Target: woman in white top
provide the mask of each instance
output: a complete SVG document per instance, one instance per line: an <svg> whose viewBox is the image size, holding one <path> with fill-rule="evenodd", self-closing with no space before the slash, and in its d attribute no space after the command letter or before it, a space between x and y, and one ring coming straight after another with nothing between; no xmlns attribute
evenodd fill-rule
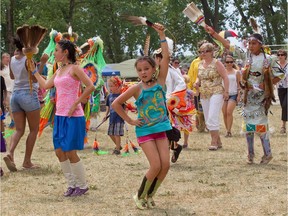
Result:
<svg viewBox="0 0 288 216"><path fill-rule="evenodd" d="M287 53L285 50L281 49L280 48L277 52L278 59L277 63L278 65L277 69L283 71L281 72L285 73L285 78L283 79L278 83L277 84L278 96L280 101L282 113L281 114L282 125L281 128L280 133L284 134L285 133L286 133L287 112L287 98L288 78L288 68L287 57ZM274 70L277 68L273 68Z"/></svg>
<svg viewBox="0 0 288 216"><path fill-rule="evenodd" d="M232 128L233 120L233 112L236 106L237 102L239 102L240 98L240 93L239 95L240 88L239 83L241 76L240 71L237 70L237 65L236 67L234 59L231 55L227 55L225 58L225 66L227 73L227 74L229 81L229 99L225 100L222 109L223 116L225 125L227 132L225 136L226 137L232 137L231 128Z"/></svg>

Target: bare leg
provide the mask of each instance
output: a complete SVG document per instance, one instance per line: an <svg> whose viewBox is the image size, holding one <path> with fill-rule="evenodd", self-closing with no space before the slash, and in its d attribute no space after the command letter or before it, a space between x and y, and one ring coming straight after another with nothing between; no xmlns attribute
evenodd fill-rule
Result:
<svg viewBox="0 0 288 216"><path fill-rule="evenodd" d="M14 162L14 152L22 136L24 135L26 122L26 114L23 112L14 112L13 115L14 115L15 127L15 132L12 136L10 141L10 145L9 152L8 154L12 162Z"/></svg>
<svg viewBox="0 0 288 216"><path fill-rule="evenodd" d="M40 109L34 111L28 112L26 114L28 120L29 130L30 131L27 137L26 142L26 147L24 159L23 163L23 167L28 168L32 167L33 165L32 161L31 163L31 158L33 150L36 140L39 128L40 116Z"/></svg>
<svg viewBox="0 0 288 216"><path fill-rule="evenodd" d="M227 111L228 101L224 101L222 108L222 110L223 118L226 130L228 133L227 120Z"/></svg>
<svg viewBox="0 0 288 216"><path fill-rule="evenodd" d="M119 136L113 135L109 135L111 139L114 143L116 147L117 150L120 150L121 146L121 137Z"/></svg>
<svg viewBox="0 0 288 216"><path fill-rule="evenodd" d="M229 101L228 102L226 117L226 122L227 120L226 124L227 132L228 132L232 133L231 132L233 121L233 112L236 106L236 102L231 100Z"/></svg>

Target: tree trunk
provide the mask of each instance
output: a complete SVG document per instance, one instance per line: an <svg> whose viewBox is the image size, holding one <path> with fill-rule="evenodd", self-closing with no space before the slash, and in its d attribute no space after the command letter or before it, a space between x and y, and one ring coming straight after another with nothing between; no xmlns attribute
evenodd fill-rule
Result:
<svg viewBox="0 0 288 216"><path fill-rule="evenodd" d="M7 28L6 35L5 43L8 44L7 48L8 48L7 52L11 55L13 55L14 51L14 45L13 41L14 33L14 22L13 13L15 6L15 0L10 0L10 3L7 4L6 24Z"/></svg>

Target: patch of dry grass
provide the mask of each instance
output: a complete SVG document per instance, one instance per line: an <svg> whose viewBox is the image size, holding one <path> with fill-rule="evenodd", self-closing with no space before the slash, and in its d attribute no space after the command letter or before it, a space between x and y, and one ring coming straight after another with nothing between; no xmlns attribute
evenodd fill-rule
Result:
<svg viewBox="0 0 288 216"><path fill-rule="evenodd" d="M5 176L1 178L1 215L80 215L167 215L171 216L208 215L262 215L287 215L287 136L279 134L280 126L280 106L272 106L273 117L270 115L270 126L274 131L271 136L271 143L274 159L267 165L258 165L263 153L259 138L255 136L256 165L246 165L246 141L244 136L239 134L241 123L241 116L235 112L235 118L233 130L233 138L224 138L224 128L222 125L221 136L224 148L215 152L207 151L210 141L210 137L208 133L193 132L189 138L189 148L182 152L176 164L171 164L171 168L166 178L155 197L157 207L152 210L138 211L133 203L132 196L136 192L149 165L143 153L136 155L130 148L130 156L125 157L121 156L109 155L96 156L92 151L91 147L87 148L79 153L85 165L90 189L87 195L75 198L64 198L62 195L67 185L52 147L52 128L46 128L41 138L37 140L33 156L34 162L41 165L41 169L30 171L21 171L10 173L2 160ZM111 152L114 147L106 134L107 122L97 130L97 136L101 149ZM16 165L20 168L24 154L24 144L25 136L20 142L15 154ZM135 135L133 129L129 126L129 138L136 143ZM93 143L94 133L89 133L89 146Z"/></svg>

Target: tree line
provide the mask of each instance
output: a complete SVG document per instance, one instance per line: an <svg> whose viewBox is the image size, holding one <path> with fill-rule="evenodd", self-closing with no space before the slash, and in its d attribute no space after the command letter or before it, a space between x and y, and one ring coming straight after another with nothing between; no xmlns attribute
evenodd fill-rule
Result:
<svg viewBox="0 0 288 216"><path fill-rule="evenodd" d="M135 27L121 18L121 15L125 14L139 16L145 16L154 22L158 22L164 24L167 29L167 36L174 40L181 50L195 52L196 48L197 42L203 39L212 40L202 28L191 22L182 12L187 5L192 0L128 0L126 1L118 0L34 0L1 0L1 50L13 54L14 49L13 40L17 27L21 26L24 24L33 25L38 24L47 28L49 33L52 28L63 33L67 31L69 24L75 32L79 35L78 46L82 45L87 39L98 35L104 42L104 52L105 60L109 63L117 63L127 59L135 58L139 53L139 49L144 46L145 37L147 33L151 33L150 53L159 47L159 43L157 35L147 27ZM283 44L287 38L287 2L283 0L196 0L194 2L205 15L205 22L210 25L217 31L225 30L227 25L233 29L238 31L240 36L244 36L249 35L252 31L249 21L250 16L256 18L264 36L266 44ZM49 38L48 33L38 48L42 52L48 44ZM180 56L184 53L178 53Z"/></svg>

